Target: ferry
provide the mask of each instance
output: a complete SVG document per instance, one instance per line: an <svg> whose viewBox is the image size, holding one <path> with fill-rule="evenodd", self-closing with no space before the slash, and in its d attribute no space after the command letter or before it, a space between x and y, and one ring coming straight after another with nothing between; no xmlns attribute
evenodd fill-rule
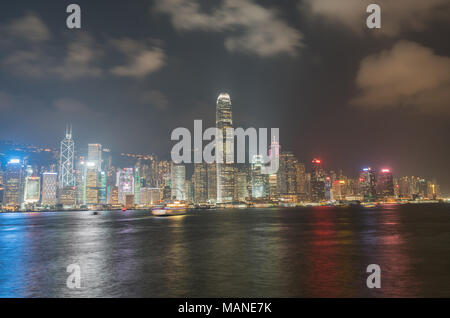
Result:
<svg viewBox="0 0 450 318"><path fill-rule="evenodd" d="M174 201L167 203L161 207L155 208L151 211L154 216L159 216L163 217L172 216L182 215L186 214L188 209L188 205L183 201Z"/></svg>

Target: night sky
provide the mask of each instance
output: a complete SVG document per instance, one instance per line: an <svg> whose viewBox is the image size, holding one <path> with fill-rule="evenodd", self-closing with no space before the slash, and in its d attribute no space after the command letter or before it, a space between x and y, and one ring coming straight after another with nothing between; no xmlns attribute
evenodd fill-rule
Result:
<svg viewBox="0 0 450 318"><path fill-rule="evenodd" d="M282 150L292 150L303 162L310 163L313 157L323 158L326 169L342 169L353 177L362 166L391 167L395 176L412 175L436 177L445 192L450 192L449 147L450 125L450 2L446 0L384 0L372 1L350 0L306 0L302 1L216 0L202 1L186 0L120 1L103 0L75 1L18 1L1 3L0 16L0 139L39 145L57 147L68 121L72 123L76 146L97 142L118 152L153 153L168 159L171 147L170 132L177 127L193 128L193 119L202 119L207 127L214 126L216 98L221 91L227 91L232 97L235 127L279 127ZM379 3L382 8L382 29L368 30L365 25L367 3ZM66 26L66 6L74 2L82 8L82 30L69 30Z"/></svg>

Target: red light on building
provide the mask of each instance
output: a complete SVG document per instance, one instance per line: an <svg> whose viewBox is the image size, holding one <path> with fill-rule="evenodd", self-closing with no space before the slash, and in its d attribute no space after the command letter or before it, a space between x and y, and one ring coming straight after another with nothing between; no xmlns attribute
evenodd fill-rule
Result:
<svg viewBox="0 0 450 318"><path fill-rule="evenodd" d="M381 172L384 173L390 173L391 172L390 169L382 169Z"/></svg>
<svg viewBox="0 0 450 318"><path fill-rule="evenodd" d="M317 159L314 159L312 162L312 163L317 164L321 164L321 160Z"/></svg>

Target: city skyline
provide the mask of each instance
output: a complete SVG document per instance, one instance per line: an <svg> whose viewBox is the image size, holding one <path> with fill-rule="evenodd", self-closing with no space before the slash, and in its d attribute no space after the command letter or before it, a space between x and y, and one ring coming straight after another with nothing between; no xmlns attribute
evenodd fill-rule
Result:
<svg viewBox="0 0 450 318"><path fill-rule="evenodd" d="M40 206L50 208L59 205L68 208L98 208L102 206L131 208L138 207L149 207L174 199L188 202L199 205L206 204L222 205L237 204L279 205L295 206L312 203L319 204L342 204L342 202L363 202L410 200L434 200L443 198L440 187L435 178L427 179L416 176L394 176L391 167L366 167L359 170L359 175L356 179L343 173L342 169L333 170L324 166L322 158L314 158L309 169L291 151L282 151L282 146L274 138L268 152L271 161L276 159L279 169L271 174L262 174L263 167L271 163L264 163L261 153L250 158L249 153L247 163L211 163L202 162L190 164L167 161L158 161L157 157L138 158L130 165L122 166L112 159L111 148L105 148L99 143L88 143L85 153L77 153L73 135L72 124L67 124L59 152L54 151L52 160L46 162L37 160L28 161L26 155L21 158L10 155L0 154L5 167L0 171L3 207L9 209L17 207L22 210ZM218 96L216 106L216 126L223 141L223 149L218 151L226 158L234 146L236 135L230 137L227 130L233 127L231 95L222 91ZM186 170L190 165L193 171L190 177ZM246 152L250 150L250 145L246 145ZM49 153L51 149L39 149Z"/></svg>
<svg viewBox="0 0 450 318"><path fill-rule="evenodd" d="M450 6L442 1L409 6L407 0L397 7L390 6L389 1L379 1L384 8L383 29L364 30L365 5L353 3L352 9L342 11L335 17L323 8L334 5L327 0L262 3L253 0L208 2L191 0L151 1L135 1L125 4L118 2L81 0L82 26L81 30L70 30L65 26L66 4L25 1L10 4L0 15L0 63L2 87L0 91L0 131L3 140L60 147L54 137L70 122L75 126L79 144L101 143L125 153L151 152L164 155L170 152L169 134L174 129L201 118L209 128L215 124L215 100L222 90L233 96L235 127L281 127L280 138L284 148L292 151L305 163L316 157L350 172L360 163L376 166L387 166L403 175L438 176L444 189L450 191L450 171L446 168L450 154L447 144L450 133L448 123L449 100L445 93L449 89L450 47L438 34L450 28L437 11L450 12ZM263 13L251 19L241 18L256 11ZM406 71L391 75L388 70L396 67ZM219 24L213 22L215 16L227 18ZM377 72L381 82L368 75ZM136 21L132 25L121 21ZM190 6L191 12L183 11Z"/></svg>

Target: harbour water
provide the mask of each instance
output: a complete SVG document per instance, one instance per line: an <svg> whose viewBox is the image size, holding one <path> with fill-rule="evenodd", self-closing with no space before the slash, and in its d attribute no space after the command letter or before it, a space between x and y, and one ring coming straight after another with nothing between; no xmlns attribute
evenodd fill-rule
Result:
<svg viewBox="0 0 450 318"><path fill-rule="evenodd" d="M0 297L450 297L450 205L415 205L389 206L378 209L324 207L277 209L197 210L187 215L164 218L155 217L146 211L114 212L101 212L94 216L92 212L0 213ZM378 264L381 269L381 289L368 289L366 284L368 264ZM69 274L66 269L72 263L81 268L81 289L69 289L66 284Z"/></svg>

